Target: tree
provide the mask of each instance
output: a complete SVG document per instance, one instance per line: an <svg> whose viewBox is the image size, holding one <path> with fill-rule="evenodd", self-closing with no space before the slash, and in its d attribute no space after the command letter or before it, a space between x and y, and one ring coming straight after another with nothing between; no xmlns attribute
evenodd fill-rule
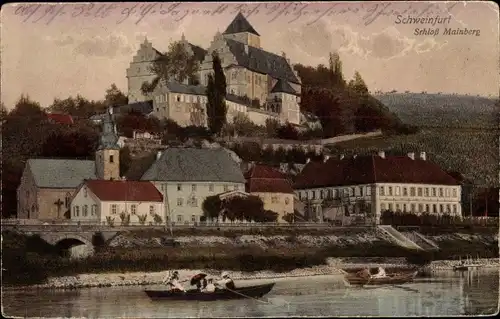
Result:
<svg viewBox="0 0 500 319"><path fill-rule="evenodd" d="M203 201L202 208L204 216L209 219L218 219L222 209L222 203L219 197L220 196L215 195L213 196L209 196Z"/></svg>
<svg viewBox="0 0 500 319"><path fill-rule="evenodd" d="M132 161L131 154L130 150L128 146L124 146L126 147L121 148L119 153L119 157L120 161L119 160L120 169L119 167L120 175L121 176L125 176L130 167L130 165Z"/></svg>
<svg viewBox="0 0 500 319"><path fill-rule="evenodd" d="M94 153L98 140L98 135L96 131L77 129L79 130L67 131L56 131L50 134L42 145L42 156L46 157L63 158L93 158Z"/></svg>
<svg viewBox="0 0 500 319"><path fill-rule="evenodd" d="M187 51L183 43L179 41L177 41L170 44L167 52L159 55L152 64L151 70L156 76L150 83L144 82L141 88L142 92L145 94L152 92L160 80L168 83L172 81L172 80L177 82L182 83L187 79L189 83L195 85L199 83L197 76L197 72L199 68L199 62L194 55L190 55Z"/></svg>
<svg viewBox="0 0 500 319"><path fill-rule="evenodd" d="M213 134L219 134L226 122L227 107L225 102L226 92L226 79L221 65L221 61L217 53L214 51L212 55L214 73L208 75L208 82L206 91L207 93L207 106L208 126Z"/></svg>
<svg viewBox="0 0 500 319"><path fill-rule="evenodd" d="M354 77L353 78L349 83L348 88L353 91L360 95L364 95L368 94L368 89L364 81L358 71L355 71Z"/></svg>
<svg viewBox="0 0 500 319"><path fill-rule="evenodd" d="M297 140L299 139L299 134L297 130L291 124L287 122L285 125L279 127L277 131L277 134L278 138L284 139Z"/></svg>
<svg viewBox="0 0 500 319"><path fill-rule="evenodd" d="M113 83L110 87L110 88L106 90L105 98L105 102L107 106L118 106L127 105L128 103L128 98L122 91L118 89L115 83Z"/></svg>
<svg viewBox="0 0 500 319"><path fill-rule="evenodd" d="M345 85L345 81L343 76L342 67L342 62L340 61L340 57L338 53L336 52L331 52L329 58L329 71L331 76L330 80L332 88L333 87L344 87Z"/></svg>
<svg viewBox="0 0 500 319"><path fill-rule="evenodd" d="M234 132L241 136L250 136L252 133L254 129L255 125L249 118L247 114L240 112L239 112L234 116L233 120Z"/></svg>
<svg viewBox="0 0 500 319"><path fill-rule="evenodd" d="M85 98L77 94L76 98L71 97L71 96L65 99L60 99L56 98L53 102L48 108L49 111L56 113L69 114L78 117L87 118L95 114L103 113L106 109L107 106L105 101L92 101Z"/></svg>
<svg viewBox="0 0 500 319"><path fill-rule="evenodd" d="M279 122L275 119L269 118L267 120L266 118L265 124L267 136L271 138L277 137L278 131L278 129L280 126Z"/></svg>

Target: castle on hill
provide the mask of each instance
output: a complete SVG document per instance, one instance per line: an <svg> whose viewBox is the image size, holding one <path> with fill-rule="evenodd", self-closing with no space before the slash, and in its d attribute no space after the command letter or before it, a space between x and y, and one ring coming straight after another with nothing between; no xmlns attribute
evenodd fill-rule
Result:
<svg viewBox="0 0 500 319"><path fill-rule="evenodd" d="M267 119L274 119L282 123L288 122L297 125L301 123L300 101L301 87L301 80L284 53L279 55L264 50L260 44L260 35L240 12L239 12L223 33L217 32L207 50L188 42L183 35L181 41L189 54L196 57L200 62L198 74L200 85L192 85L187 80L183 83L174 82L166 83L160 81L151 93L143 94L141 88L144 82L151 82L155 77L149 66L162 54L146 39L134 57L127 71L129 104L149 101L152 105L152 114L159 118L170 118L182 126L206 126L206 87L209 75L212 71L212 54L215 50L220 57L227 84L227 122L232 122L234 116L240 112L247 115L253 123L264 126Z"/></svg>

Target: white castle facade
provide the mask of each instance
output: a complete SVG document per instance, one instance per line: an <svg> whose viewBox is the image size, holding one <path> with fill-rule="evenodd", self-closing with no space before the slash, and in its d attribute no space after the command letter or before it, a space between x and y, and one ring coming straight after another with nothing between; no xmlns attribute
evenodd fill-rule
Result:
<svg viewBox="0 0 500 319"><path fill-rule="evenodd" d="M266 119L274 119L282 123L300 124L301 115L300 108L301 81L298 75L293 69L285 54L279 55L265 51L260 46L260 36L240 12L223 33L217 33L207 50L188 42L183 36L181 41L189 54L194 55L200 62L200 68L198 72L199 85L190 85L187 80L183 83L170 82L166 83L160 82L151 93L143 94L141 88L144 82L151 82L155 77L150 68L152 63L161 53L146 39L134 57L127 71L129 103L152 101L153 107L152 113L157 117L172 119L182 126L206 126L206 87L209 75L212 71L212 54L215 50L220 57L227 84L227 121L231 123L234 117L239 112L247 115L251 121L258 125L265 125Z"/></svg>

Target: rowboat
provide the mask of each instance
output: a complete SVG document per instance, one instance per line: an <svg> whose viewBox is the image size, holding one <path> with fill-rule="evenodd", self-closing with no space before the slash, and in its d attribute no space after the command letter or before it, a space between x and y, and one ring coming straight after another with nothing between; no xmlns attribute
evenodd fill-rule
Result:
<svg viewBox="0 0 500 319"><path fill-rule="evenodd" d="M243 287L237 287L234 289L217 289L213 292L207 292L196 289L191 289L184 292L176 290L144 290L149 297L154 300L185 300L208 301L236 299L251 298L260 298L269 293L276 283L265 284Z"/></svg>
<svg viewBox="0 0 500 319"><path fill-rule="evenodd" d="M419 271L415 271L410 273L400 273L388 274L384 277L379 278L367 277L363 277L355 273L348 273L344 275L347 282L351 285L389 285L402 284L412 282Z"/></svg>
<svg viewBox="0 0 500 319"><path fill-rule="evenodd" d="M478 262L475 262L471 257L470 259L468 255L467 258L465 262L460 259L460 264L458 265L454 265L453 268L456 271L467 271L471 269L480 268L478 267L483 267L484 265Z"/></svg>

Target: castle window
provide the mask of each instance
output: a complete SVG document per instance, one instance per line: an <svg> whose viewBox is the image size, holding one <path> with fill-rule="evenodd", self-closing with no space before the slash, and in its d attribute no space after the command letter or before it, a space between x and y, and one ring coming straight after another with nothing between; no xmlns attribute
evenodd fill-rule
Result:
<svg viewBox="0 0 500 319"><path fill-rule="evenodd" d="M114 163L114 156L112 155L109 156L109 161L110 163Z"/></svg>
<svg viewBox="0 0 500 319"><path fill-rule="evenodd" d="M137 206L134 204L132 204L131 207L131 214L134 215L136 214L137 210Z"/></svg>
<svg viewBox="0 0 500 319"><path fill-rule="evenodd" d="M176 98L178 103L179 102L181 101L181 98L178 94Z"/></svg>
<svg viewBox="0 0 500 319"><path fill-rule="evenodd" d="M117 214L117 206L116 204L112 204L111 207L111 214Z"/></svg>
<svg viewBox="0 0 500 319"><path fill-rule="evenodd" d="M85 217L87 216L88 212L88 205L83 205L82 216Z"/></svg>

